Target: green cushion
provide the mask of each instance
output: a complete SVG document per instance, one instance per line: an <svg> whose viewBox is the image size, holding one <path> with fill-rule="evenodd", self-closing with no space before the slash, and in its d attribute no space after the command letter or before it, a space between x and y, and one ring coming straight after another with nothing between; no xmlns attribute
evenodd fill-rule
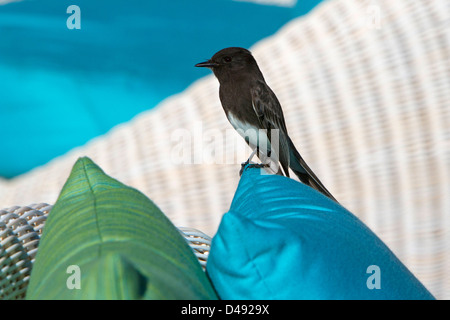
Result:
<svg viewBox="0 0 450 320"><path fill-rule="evenodd" d="M191 249L179 232L161 211L146 196L108 176L88 158L81 158L76 163L60 195L49 216L45 226L31 276L26 298L31 299L217 299L216 294Z"/></svg>

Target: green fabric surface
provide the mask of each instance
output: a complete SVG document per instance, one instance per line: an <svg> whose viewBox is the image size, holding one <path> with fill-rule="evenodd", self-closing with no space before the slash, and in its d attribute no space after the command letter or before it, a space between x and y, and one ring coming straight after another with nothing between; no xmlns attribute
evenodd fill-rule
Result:
<svg viewBox="0 0 450 320"><path fill-rule="evenodd" d="M63 189L46 222L27 291L26 299L217 299L216 294L191 249L179 232L155 204L139 191L127 186L108 176L88 158L80 158L76 163ZM76 283L75 273L71 271L70 266L79 268L80 289L72 288L71 283Z"/></svg>

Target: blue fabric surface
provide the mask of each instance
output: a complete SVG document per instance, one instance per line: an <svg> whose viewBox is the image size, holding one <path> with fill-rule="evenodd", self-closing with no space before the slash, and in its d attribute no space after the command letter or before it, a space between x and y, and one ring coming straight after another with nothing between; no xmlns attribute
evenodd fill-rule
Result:
<svg viewBox="0 0 450 320"><path fill-rule="evenodd" d="M274 175L260 174L260 169L245 169L229 211L224 215L218 231L213 240L207 266L207 271L221 299L435 299L428 291L379 238L355 216L344 208L311 188L292 179ZM374 272L371 266L376 266L378 270ZM379 285L379 289L373 288L374 284Z"/></svg>
<svg viewBox="0 0 450 320"><path fill-rule="evenodd" d="M299 0L294 7L277 7L230 0L166 0L141 1L97 0L44 0L26 1L0 5L0 77L3 81L0 90L0 116L1 126L0 149L5 156L0 157L0 177L11 178L46 162L95 137L105 133L115 125L129 120L142 111L152 108L168 96L180 92L195 80L209 74L209 70L194 69L194 64L211 57L213 53L227 46L249 47L259 40L274 33L287 22L310 11L320 0ZM70 15L66 12L68 5L79 5L81 12L81 30L69 30L65 24Z"/></svg>

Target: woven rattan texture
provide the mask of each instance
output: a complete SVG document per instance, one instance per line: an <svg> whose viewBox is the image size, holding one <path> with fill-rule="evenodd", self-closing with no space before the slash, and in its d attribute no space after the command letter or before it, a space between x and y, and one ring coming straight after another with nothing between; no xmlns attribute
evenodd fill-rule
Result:
<svg viewBox="0 0 450 320"><path fill-rule="evenodd" d="M25 297L26 290L31 272L32 265L38 248L39 241L46 218L51 206L44 204L34 204L27 206L16 206L4 209L0 209L0 300L21 299Z"/></svg>
<svg viewBox="0 0 450 320"><path fill-rule="evenodd" d="M450 6L448 0L333 0L324 2L304 18L295 19L270 38L264 39L251 48L268 82L282 103L289 133L307 162L337 199L375 231L437 298L450 298L450 95ZM215 233L222 215L228 209L238 182L239 164L249 155L236 149L245 144L227 122L218 100L218 83L211 75L196 82L181 94L166 99L157 108L141 114L128 123L117 126L107 135L97 138L40 168L10 181L0 181L0 205L4 206L42 201L54 203L77 157L87 155L100 165L108 174L142 191L156 203L176 225L188 225L209 234ZM211 137L223 142L211 152ZM189 148L180 148L180 137L185 137ZM199 57L199 61L221 47ZM180 161L180 152L185 161Z"/></svg>

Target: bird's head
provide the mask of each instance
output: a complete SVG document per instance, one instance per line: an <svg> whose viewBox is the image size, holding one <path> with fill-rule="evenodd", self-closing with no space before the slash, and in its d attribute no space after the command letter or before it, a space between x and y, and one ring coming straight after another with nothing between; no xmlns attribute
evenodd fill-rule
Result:
<svg viewBox="0 0 450 320"><path fill-rule="evenodd" d="M244 48L236 47L230 47L221 50L214 54L212 58L204 62L194 65L197 67L206 67L211 69L220 82L228 78L235 79L249 75L256 73L259 75L260 73L258 66L250 51Z"/></svg>

